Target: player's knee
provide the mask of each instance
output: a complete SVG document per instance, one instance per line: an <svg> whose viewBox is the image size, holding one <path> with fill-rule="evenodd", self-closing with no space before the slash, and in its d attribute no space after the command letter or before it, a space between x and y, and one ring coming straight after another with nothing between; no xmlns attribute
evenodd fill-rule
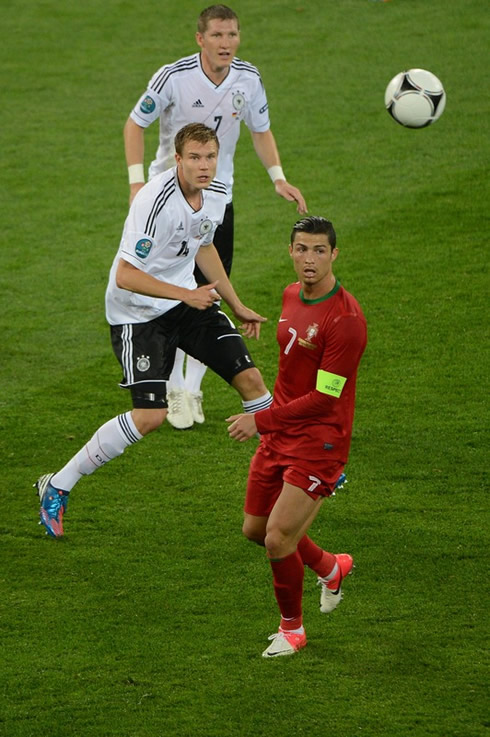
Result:
<svg viewBox="0 0 490 737"><path fill-rule="evenodd" d="M264 542L267 552L269 558L278 559L285 557L293 553L296 547L288 535L287 535L277 527L272 528L267 530Z"/></svg>
<svg viewBox="0 0 490 737"><path fill-rule="evenodd" d="M144 436L157 429L161 426L165 419L167 414L167 408L162 408L160 409L133 409L132 416L135 424L139 432Z"/></svg>
<svg viewBox="0 0 490 737"><path fill-rule="evenodd" d="M267 391L264 381L258 369L254 367L255 368L246 369L235 376L232 382L232 386L238 391L244 400L251 400L263 396Z"/></svg>

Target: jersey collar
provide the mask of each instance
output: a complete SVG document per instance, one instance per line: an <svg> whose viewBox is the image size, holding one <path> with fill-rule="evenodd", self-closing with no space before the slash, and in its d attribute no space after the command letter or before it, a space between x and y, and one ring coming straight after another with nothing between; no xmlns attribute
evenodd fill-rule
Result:
<svg viewBox="0 0 490 737"><path fill-rule="evenodd" d="M300 290L299 295L302 302L308 305L312 305L320 303L328 299L337 293L341 286L340 280L336 279L336 282L332 290L325 295L319 298L311 300L305 298L303 292L302 287Z"/></svg>

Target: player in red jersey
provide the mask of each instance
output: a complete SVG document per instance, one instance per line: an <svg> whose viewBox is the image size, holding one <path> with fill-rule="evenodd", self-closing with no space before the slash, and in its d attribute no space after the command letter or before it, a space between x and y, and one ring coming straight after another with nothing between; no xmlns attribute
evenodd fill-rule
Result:
<svg viewBox="0 0 490 737"><path fill-rule="evenodd" d="M366 320L356 299L343 288L331 270L338 254L335 231L330 221L320 217L305 217L293 226L289 251L299 281L285 288L277 333L280 350L279 369L274 391L274 401L270 407L253 415L235 415L228 418L230 437L242 442L260 432L261 442L251 462L245 504L244 535L251 540L265 546L272 570L275 594L281 615L279 631L271 636L272 644L263 652L264 658L292 654L307 644L302 617L302 593L305 564L317 574L321 588L321 611L327 613L336 608L341 598L341 582L354 566L349 554L333 554L320 548L306 534L324 501L345 479L343 470L348 457L353 423L357 369L367 342Z"/></svg>

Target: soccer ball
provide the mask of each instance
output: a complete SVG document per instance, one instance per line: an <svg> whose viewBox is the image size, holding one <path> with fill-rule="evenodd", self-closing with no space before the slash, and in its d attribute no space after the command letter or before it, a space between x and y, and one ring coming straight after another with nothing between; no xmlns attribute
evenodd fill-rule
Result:
<svg viewBox="0 0 490 737"><path fill-rule="evenodd" d="M442 83L436 76L427 70L414 68L397 74L389 83L385 92L385 105L389 113L397 122L406 127L413 128L420 128L425 127L433 123L441 116L445 106L446 96Z"/></svg>

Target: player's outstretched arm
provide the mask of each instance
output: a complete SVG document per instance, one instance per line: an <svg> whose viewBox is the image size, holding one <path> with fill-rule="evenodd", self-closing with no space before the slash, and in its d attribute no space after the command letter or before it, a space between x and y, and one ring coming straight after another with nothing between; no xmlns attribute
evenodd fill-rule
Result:
<svg viewBox="0 0 490 737"><path fill-rule="evenodd" d="M280 159L275 139L271 130L264 132L253 132L251 133L255 150L264 167L266 168L275 186L276 193L288 201L295 201L297 204L297 212L304 215L307 211L307 206L304 198L300 190L287 181L281 166Z"/></svg>
<svg viewBox="0 0 490 737"><path fill-rule="evenodd" d="M240 323L245 337L258 339L260 332L260 324L268 319L243 305L235 291L227 275L217 252L213 244L206 246L202 246L196 256L196 262L199 268L209 281L214 283L216 290L228 305L237 319Z"/></svg>
<svg viewBox="0 0 490 737"><path fill-rule="evenodd" d="M124 137L125 153L129 176L130 188L130 192L129 203L130 205L137 193L145 184L143 163L144 161L144 129L137 125L129 116L124 128Z"/></svg>

